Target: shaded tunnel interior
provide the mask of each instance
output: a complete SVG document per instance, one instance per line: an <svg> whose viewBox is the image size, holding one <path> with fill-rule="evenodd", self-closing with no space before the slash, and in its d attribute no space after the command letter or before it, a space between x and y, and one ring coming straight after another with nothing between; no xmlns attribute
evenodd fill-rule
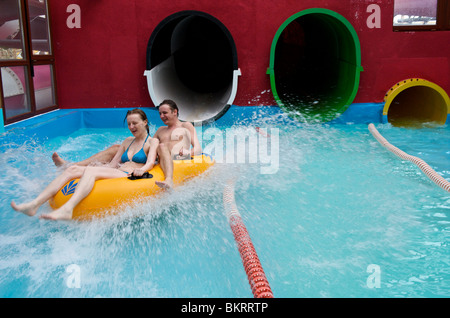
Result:
<svg viewBox="0 0 450 318"><path fill-rule="evenodd" d="M236 93L238 72L236 48L233 39L223 24L213 17L204 13L195 11L184 11L169 17L160 23L150 38L147 50L147 68L146 75L149 83L149 92L156 107L163 99L173 99L178 105L180 109L180 119L188 121L207 121L219 118L229 107L233 101Z"/></svg>
<svg viewBox="0 0 450 318"><path fill-rule="evenodd" d="M385 107L387 108L387 119L393 126L408 127L420 126L425 123L431 123L441 125L446 123L448 111L448 98L446 94L437 90L432 87L419 84L400 90Z"/></svg>
<svg viewBox="0 0 450 318"><path fill-rule="evenodd" d="M319 11L301 15L288 23L276 39L276 45L273 60L273 71L272 90L275 98L285 110L298 112L307 119L327 121L336 117L350 105L356 94L359 83L360 61L360 54L359 41L355 33L350 32L349 27L334 15Z"/></svg>

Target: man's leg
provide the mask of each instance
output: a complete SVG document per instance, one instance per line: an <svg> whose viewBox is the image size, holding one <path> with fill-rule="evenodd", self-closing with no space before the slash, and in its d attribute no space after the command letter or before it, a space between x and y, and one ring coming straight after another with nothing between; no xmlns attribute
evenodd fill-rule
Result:
<svg viewBox="0 0 450 318"><path fill-rule="evenodd" d="M156 185L164 189L169 189L173 188L173 164L172 157L169 150L164 143L163 143L159 145L158 150L159 161L165 176L165 180L163 181L155 181Z"/></svg>
<svg viewBox="0 0 450 318"><path fill-rule="evenodd" d="M95 154L92 156L86 159L75 164L79 166L87 166L94 163L101 163L105 164L110 162L113 158L117 152L120 146L121 145L113 145L108 148L107 149ZM63 159L55 152L52 156L52 160L53 160L56 166L62 166L69 163L67 161Z"/></svg>

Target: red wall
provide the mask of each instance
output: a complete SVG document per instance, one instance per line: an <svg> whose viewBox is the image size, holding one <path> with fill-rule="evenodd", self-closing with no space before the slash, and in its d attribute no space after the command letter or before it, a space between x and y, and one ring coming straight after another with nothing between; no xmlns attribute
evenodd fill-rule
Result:
<svg viewBox="0 0 450 318"><path fill-rule="evenodd" d="M421 77L440 85L450 94L450 31L428 32L392 32L393 0L279 0L275 1L253 0L230 0L224 1L196 0L49 0L54 53L56 61L57 89L60 108L129 107L153 106L148 93L146 79L143 75L146 68L146 56L147 42L155 27L167 16L183 10L196 10L205 12L217 18L227 27L234 39L238 53L239 68L242 72L234 105L275 105L270 89L269 77L265 74L269 63L270 49L274 35L283 22L293 14L309 8L319 7L332 10L344 16L353 26L358 34L361 44L363 73L355 103L382 102L385 92L398 81L412 77ZM366 22L370 14L366 12L368 4L378 4L381 8L381 29L368 29ZM66 21L70 14L66 12L68 4L78 4L81 8L81 29L67 28Z"/></svg>

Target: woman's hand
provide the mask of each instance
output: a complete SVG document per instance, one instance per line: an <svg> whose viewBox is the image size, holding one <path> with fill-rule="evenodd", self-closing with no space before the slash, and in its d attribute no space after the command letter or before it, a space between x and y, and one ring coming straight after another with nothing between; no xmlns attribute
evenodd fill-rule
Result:
<svg viewBox="0 0 450 318"><path fill-rule="evenodd" d="M146 172L146 170L138 168L139 169L134 169L133 172L129 173L129 176L133 176L140 177Z"/></svg>

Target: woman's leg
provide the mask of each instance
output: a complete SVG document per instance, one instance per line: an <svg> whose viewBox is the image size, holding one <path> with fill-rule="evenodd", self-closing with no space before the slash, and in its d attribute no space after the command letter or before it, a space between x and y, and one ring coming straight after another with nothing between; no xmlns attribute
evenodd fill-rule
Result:
<svg viewBox="0 0 450 318"><path fill-rule="evenodd" d="M12 208L17 211L25 214L30 216L34 216L40 206L51 198L69 181L76 178L80 178L83 174L86 167L75 166L71 166L64 171L61 175L56 178L32 201L23 204L17 205L13 200L11 203Z"/></svg>
<svg viewBox="0 0 450 318"><path fill-rule="evenodd" d="M77 204L87 196L92 190L96 180L103 179L107 179L124 177L127 175L122 171L117 169L105 167L86 167L82 176L78 183L74 193L70 199L62 206L58 209L48 214L40 216L41 218L55 220L68 220L72 218L72 214L73 210Z"/></svg>

